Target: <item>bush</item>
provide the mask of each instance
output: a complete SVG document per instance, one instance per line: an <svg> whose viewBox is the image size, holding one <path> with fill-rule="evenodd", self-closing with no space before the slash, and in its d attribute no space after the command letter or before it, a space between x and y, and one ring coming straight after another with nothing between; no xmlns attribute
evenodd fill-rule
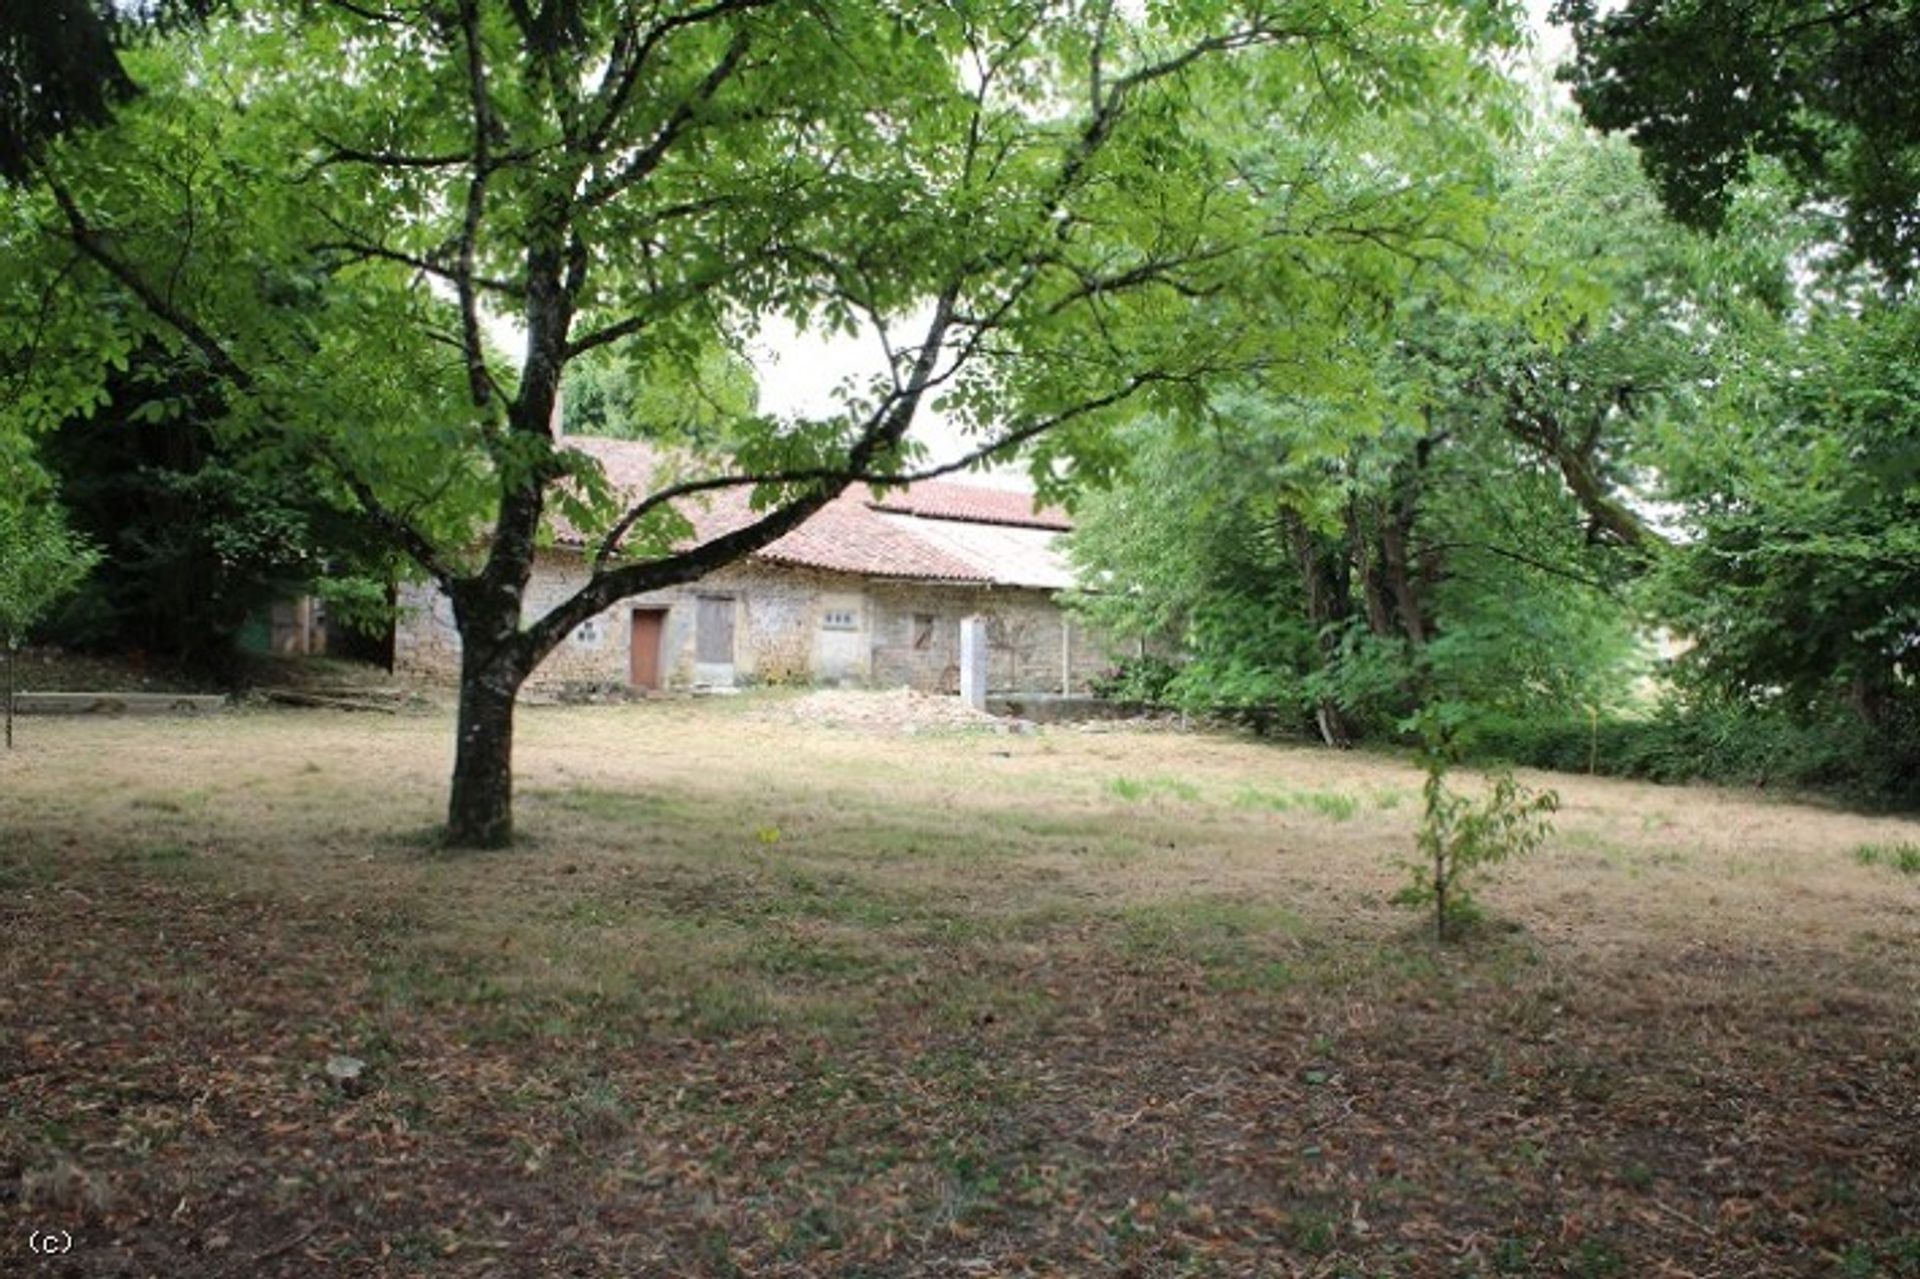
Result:
<svg viewBox="0 0 1920 1279"><path fill-rule="evenodd" d="M1136 703L1157 707L1166 705L1168 687L1179 672L1179 666L1169 659L1148 655L1128 659L1090 681L1090 691L1098 698L1117 702Z"/></svg>
<svg viewBox="0 0 1920 1279"><path fill-rule="evenodd" d="M1155 655L1129 659L1106 674L1091 681L1091 691L1101 699L1184 713L1243 727L1264 736L1301 734L1310 731L1310 712L1302 708L1300 683L1292 675L1231 660L1224 663L1208 661L1175 662Z"/></svg>
<svg viewBox="0 0 1920 1279"><path fill-rule="evenodd" d="M1663 706L1654 716L1641 720L1570 718L1541 719L1489 718L1478 725L1470 749L1475 758L1568 772L1588 772L1670 783L1700 780L1740 785L1821 791L1880 805L1920 809L1920 726L1910 714L1877 732L1842 707L1796 716L1780 708L1718 699Z"/></svg>

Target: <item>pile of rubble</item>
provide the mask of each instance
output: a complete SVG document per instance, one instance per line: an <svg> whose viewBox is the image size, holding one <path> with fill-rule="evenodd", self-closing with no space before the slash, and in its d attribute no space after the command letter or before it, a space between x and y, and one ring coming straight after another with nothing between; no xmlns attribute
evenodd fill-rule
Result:
<svg viewBox="0 0 1920 1279"><path fill-rule="evenodd" d="M970 730L1003 733L1035 732L1036 726L1028 720L997 716L970 708L956 696L927 693L905 688L886 691L818 690L793 699L769 704L767 714L788 722L908 734L932 731Z"/></svg>

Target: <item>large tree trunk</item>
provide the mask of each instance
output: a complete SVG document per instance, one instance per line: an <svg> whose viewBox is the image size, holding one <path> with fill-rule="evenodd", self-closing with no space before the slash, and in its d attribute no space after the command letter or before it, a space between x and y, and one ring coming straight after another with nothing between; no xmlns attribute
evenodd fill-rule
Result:
<svg viewBox="0 0 1920 1279"><path fill-rule="evenodd" d="M1423 602L1411 571L1408 552L1408 538L1396 527L1389 525L1382 533L1382 567L1386 588L1391 594L1402 633L1415 649L1421 648L1429 640Z"/></svg>
<svg viewBox="0 0 1920 1279"><path fill-rule="evenodd" d="M1330 670L1339 662L1341 654L1340 632L1351 617L1352 601L1346 548L1335 541L1331 546L1292 511L1282 515L1282 525L1297 561L1306 591L1309 619L1316 632L1324 667ZM1322 699L1315 709L1315 723L1325 743L1344 750L1353 744L1354 730L1344 710L1331 697Z"/></svg>
<svg viewBox="0 0 1920 1279"><path fill-rule="evenodd" d="M1396 465L1381 522L1381 566L1386 588L1390 592L1401 631L1416 650L1424 646L1430 636L1424 602L1410 564L1410 548L1418 519L1424 481L1436 442L1430 409L1427 415L1427 434L1415 442L1412 458Z"/></svg>
<svg viewBox="0 0 1920 1279"><path fill-rule="evenodd" d="M512 754L513 720L518 690L538 660L523 650L518 634L523 574L517 583L504 588L483 579L453 584L451 590L457 627L461 637L461 666L456 748L445 842L456 849L498 849L512 842Z"/></svg>
<svg viewBox="0 0 1920 1279"><path fill-rule="evenodd" d="M518 689L524 678L500 662L487 663L482 657L469 660L463 656L458 715L456 755L447 819L446 842L456 848L489 849L505 847L512 842L512 754L513 720Z"/></svg>
<svg viewBox="0 0 1920 1279"><path fill-rule="evenodd" d="M1369 631L1377 637L1393 635L1392 613L1380 572L1380 556L1373 544L1372 528L1359 501L1356 497L1349 501L1346 517L1350 559L1354 580L1359 589Z"/></svg>

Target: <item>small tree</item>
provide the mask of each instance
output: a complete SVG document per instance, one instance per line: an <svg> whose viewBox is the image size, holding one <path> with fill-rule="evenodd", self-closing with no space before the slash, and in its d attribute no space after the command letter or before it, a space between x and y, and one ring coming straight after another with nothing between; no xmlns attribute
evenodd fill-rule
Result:
<svg viewBox="0 0 1920 1279"><path fill-rule="evenodd" d="M15 655L31 627L44 618L51 607L83 580L100 558L97 549L69 529L60 508L51 504L16 507L0 506L0 640L4 640L6 652L4 736L6 749L12 750L15 691Z"/></svg>
<svg viewBox="0 0 1920 1279"><path fill-rule="evenodd" d="M1427 775L1423 788L1424 810L1416 841L1418 856L1405 864L1411 880L1393 899L1399 904L1434 909L1436 940L1446 942L1458 926L1474 919L1478 911L1467 882L1480 868L1536 851L1551 832L1551 814L1558 809L1558 795L1554 790L1535 791L1518 783L1510 771L1494 776L1490 790L1480 799L1453 791L1445 778L1458 757L1457 743L1445 720L1429 711L1418 718L1425 743L1422 753Z"/></svg>

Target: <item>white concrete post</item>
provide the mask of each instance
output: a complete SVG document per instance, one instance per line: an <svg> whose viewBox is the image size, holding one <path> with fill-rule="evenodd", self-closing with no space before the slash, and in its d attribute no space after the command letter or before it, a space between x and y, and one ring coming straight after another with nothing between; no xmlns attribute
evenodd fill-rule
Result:
<svg viewBox="0 0 1920 1279"><path fill-rule="evenodd" d="M963 618L960 623L960 695L964 704L982 712L986 709L989 648L987 630L987 619L983 616L976 615Z"/></svg>

